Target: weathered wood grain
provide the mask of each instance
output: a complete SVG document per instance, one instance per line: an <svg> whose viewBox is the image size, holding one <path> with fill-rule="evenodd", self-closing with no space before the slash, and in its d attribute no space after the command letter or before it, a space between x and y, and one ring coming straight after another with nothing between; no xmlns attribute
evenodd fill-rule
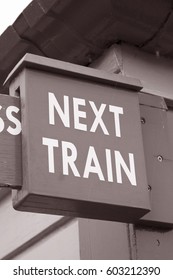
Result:
<svg viewBox="0 0 173 280"><path fill-rule="evenodd" d="M19 188L22 184L21 171L21 133L17 135L12 135L6 130L10 127L14 129L15 128L15 124L8 119L7 116L6 111L9 106L14 106L18 108L19 108L19 112L17 113L13 112L13 117L16 119L20 120L20 100L18 97L13 97L8 95L4 95L0 94L0 186L7 187Z"/></svg>

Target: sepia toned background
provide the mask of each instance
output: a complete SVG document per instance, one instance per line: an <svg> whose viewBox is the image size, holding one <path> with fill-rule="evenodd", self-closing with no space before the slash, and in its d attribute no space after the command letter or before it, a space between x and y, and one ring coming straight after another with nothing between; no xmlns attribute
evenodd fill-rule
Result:
<svg viewBox="0 0 173 280"><path fill-rule="evenodd" d="M139 99L141 119L141 128L143 136L143 143L149 195L151 202L151 212L135 224L130 224L50 215L46 214L27 213L15 211L12 206L11 190L4 188L0 188L0 259L140 259L173 259L173 192L172 188L173 174L173 111L172 94L173 82L172 76L173 70L173 43L172 39L173 27L172 1L166 0L154 1L137 1L123 0L88 0L33 0L26 9L19 11L19 17L2 34L0 38L0 94L9 94L8 85L4 85L5 80L13 68L27 52L97 69L118 75L129 76L140 80L142 88L139 94Z"/></svg>

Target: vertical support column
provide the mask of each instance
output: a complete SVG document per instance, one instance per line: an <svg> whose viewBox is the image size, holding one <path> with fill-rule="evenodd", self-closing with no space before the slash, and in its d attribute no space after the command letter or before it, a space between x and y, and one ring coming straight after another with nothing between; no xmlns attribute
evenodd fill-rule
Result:
<svg viewBox="0 0 173 280"><path fill-rule="evenodd" d="M121 259L132 259L136 258L136 247L134 235L133 225L126 224L122 223L105 221L83 219L79 219L79 229L80 255L81 259L90 259L92 260L97 259L101 260L108 259L106 260ZM118 45L116 49L114 45L101 57L90 66L94 68L106 71L110 73L115 73L115 74L123 72L122 66L121 55L121 50Z"/></svg>
<svg viewBox="0 0 173 280"><path fill-rule="evenodd" d="M96 259L152 259L173 259L173 243L172 216L172 204L171 202L173 194L172 189L172 166L173 150L172 146L173 140L173 116L172 103L168 103L171 108L165 108L164 98L159 96L169 96L172 91L171 87L172 81L170 67L170 63L163 59L159 60L153 56L141 52L127 46L123 47L114 45L96 61L90 66L92 67L112 73L119 73L141 79L147 93L159 95L148 98L146 94L141 95L140 101L141 105L141 117L144 117L142 113L146 112L146 116L147 120L143 119L142 121L150 121L150 127L148 131L144 130L145 136L144 142L146 157L146 162L148 173L148 178L149 190L151 193L151 199L156 197L156 204L161 196L160 205L152 205L152 210L150 214L146 215L140 225L136 225L104 222L100 221L93 221L79 220L79 229L81 252L81 258ZM148 73L153 73L154 70L154 79ZM151 159L151 149L152 151L152 158L155 153L155 158ZM164 85L165 95L160 91L163 91ZM146 143L149 139L150 145ZM170 193L169 197L165 194Z"/></svg>
<svg viewBox="0 0 173 280"><path fill-rule="evenodd" d="M100 260L129 259L133 257L134 253L131 247L131 239L130 235L131 233L129 229L129 225L121 223L105 221L93 220L83 219L79 219L79 231L80 253L80 259Z"/></svg>

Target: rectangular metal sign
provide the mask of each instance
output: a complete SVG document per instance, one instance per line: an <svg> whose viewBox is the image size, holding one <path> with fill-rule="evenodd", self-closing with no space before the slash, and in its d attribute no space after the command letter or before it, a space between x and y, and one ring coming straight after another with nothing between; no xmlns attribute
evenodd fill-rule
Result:
<svg viewBox="0 0 173 280"><path fill-rule="evenodd" d="M13 205L16 210L68 215L99 219L114 220L124 222L134 222L147 213L150 209L142 140L138 96L134 85L135 90L122 88L126 85L125 79L113 81L99 76L99 71L82 67L77 67L70 64L42 58L30 55L26 57L16 68L11 75L10 95L15 95L16 88L20 92L21 106L22 138L22 157L23 167L22 174L23 178L22 189L13 192Z"/></svg>

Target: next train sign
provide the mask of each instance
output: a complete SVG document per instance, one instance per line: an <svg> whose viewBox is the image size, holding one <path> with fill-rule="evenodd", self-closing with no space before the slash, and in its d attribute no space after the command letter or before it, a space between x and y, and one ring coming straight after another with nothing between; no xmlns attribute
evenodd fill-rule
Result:
<svg viewBox="0 0 173 280"><path fill-rule="evenodd" d="M45 132L46 137L42 137L42 145L47 146L47 164L49 173L57 173L55 161L56 156L60 157L59 152L61 155L61 161L62 165L60 169L63 175L86 178L87 179L94 176L100 181L111 182L115 182L119 184L123 183L122 173L124 172L132 186L137 186L134 153L127 153L126 157L128 164L125 160L119 150L113 150L111 144L107 145L107 138L112 137L116 143L116 138L123 137L121 134L121 125L124 112L123 107L106 104L110 101L106 98L102 101L107 103L100 103L100 99L90 96L94 100L90 100L81 97L81 93L78 97L74 97L60 94L58 90L56 93L48 92L47 95L47 108L48 106L47 122L50 126L54 126L54 128L58 133L60 125L64 127L60 129L69 128L73 134L74 133L83 132L78 134L79 136L79 141L69 142L69 138L65 137L62 139L57 132L57 138L53 138L47 137L47 133ZM84 141L86 136L87 139L95 137L97 141ZM82 164L80 159L85 150L85 157L83 157ZM111 126L107 126L110 120ZM99 143L105 140L105 144ZM102 149L97 147L102 145ZM59 147L59 151L55 149ZM84 169L80 169L82 165Z"/></svg>
<svg viewBox="0 0 173 280"><path fill-rule="evenodd" d="M137 91L140 86L136 80L121 77L104 73L100 71L27 54L22 61L18 64L9 77L10 83L10 94L15 95L17 91L20 95L21 104L23 181L21 190L13 191L13 205L18 210L77 216L100 219L115 220L125 222L133 222L141 217L150 210L145 169L139 110L139 105Z"/></svg>

